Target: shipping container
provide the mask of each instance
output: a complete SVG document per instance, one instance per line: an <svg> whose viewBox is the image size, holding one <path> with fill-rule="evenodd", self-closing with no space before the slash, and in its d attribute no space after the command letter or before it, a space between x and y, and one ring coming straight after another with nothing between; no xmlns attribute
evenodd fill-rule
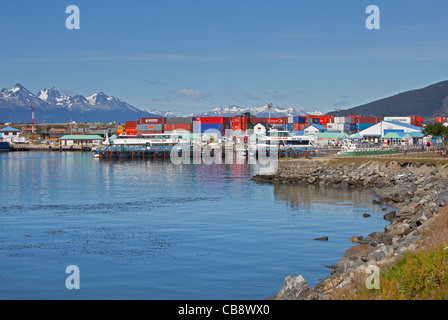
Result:
<svg viewBox="0 0 448 320"><path fill-rule="evenodd" d="M165 119L165 124L188 124L192 125L194 118L192 117L168 117L166 118Z"/></svg>
<svg viewBox="0 0 448 320"><path fill-rule="evenodd" d="M137 133L137 128L135 127L126 127L125 134L128 135L136 135Z"/></svg>
<svg viewBox="0 0 448 320"><path fill-rule="evenodd" d="M447 122L447 117L436 117L436 122L439 123L443 123Z"/></svg>
<svg viewBox="0 0 448 320"><path fill-rule="evenodd" d="M294 123L288 123L287 126L287 130L290 131L294 131Z"/></svg>
<svg viewBox="0 0 448 320"><path fill-rule="evenodd" d="M222 134L223 133L225 128L224 128L223 124L217 123L219 124L211 123L205 123L207 124L201 123L200 124L196 122L193 125L193 132L197 133L198 132L203 133L208 130L216 130L218 131Z"/></svg>
<svg viewBox="0 0 448 320"><path fill-rule="evenodd" d="M357 123L357 119L361 118L360 117L359 115L349 115L346 117L350 117L352 119L352 123Z"/></svg>
<svg viewBox="0 0 448 320"><path fill-rule="evenodd" d="M300 131L304 130L307 125L306 123L294 123L293 126L293 131Z"/></svg>
<svg viewBox="0 0 448 320"><path fill-rule="evenodd" d="M257 124L263 122L267 122L267 118L256 117L252 117L251 116L250 121L252 124Z"/></svg>
<svg viewBox="0 0 448 320"><path fill-rule="evenodd" d="M242 122L242 117L240 116L236 117L232 117L231 120L232 124L241 124Z"/></svg>
<svg viewBox="0 0 448 320"><path fill-rule="evenodd" d="M360 117L356 120L359 121L354 123L358 123L375 124L380 122L384 119L381 117Z"/></svg>
<svg viewBox="0 0 448 320"><path fill-rule="evenodd" d="M293 124L294 122L294 117L290 116L292 117L288 117L288 119L287 123L289 124Z"/></svg>
<svg viewBox="0 0 448 320"><path fill-rule="evenodd" d="M359 123L357 124L356 124L358 132L359 131L361 131L366 129L376 124L374 123Z"/></svg>
<svg viewBox="0 0 448 320"><path fill-rule="evenodd" d="M351 123L349 127L349 130L353 132L357 131L357 127L356 123Z"/></svg>
<svg viewBox="0 0 448 320"><path fill-rule="evenodd" d="M232 130L237 131L235 130L240 130L244 131L246 130L246 126L244 124L240 124L236 123L232 125Z"/></svg>
<svg viewBox="0 0 448 320"><path fill-rule="evenodd" d="M164 124L165 122L165 118L161 117L151 117L149 118L139 118L138 124Z"/></svg>
<svg viewBox="0 0 448 320"><path fill-rule="evenodd" d="M307 123L307 118L303 116L294 116L293 119L293 123L298 123L303 124Z"/></svg>
<svg viewBox="0 0 448 320"><path fill-rule="evenodd" d="M338 131L339 127L339 124L333 123L328 123L327 126L328 131Z"/></svg>
<svg viewBox="0 0 448 320"><path fill-rule="evenodd" d="M282 118L266 118L266 122L270 124L282 124L284 123L284 119Z"/></svg>
<svg viewBox="0 0 448 320"><path fill-rule="evenodd" d="M142 131L162 131L164 130L163 125L164 124L138 124L137 127L137 131L141 132Z"/></svg>
<svg viewBox="0 0 448 320"><path fill-rule="evenodd" d="M191 131L192 129L192 124L183 124L178 123L174 124L165 124L164 129L165 133L167 131L182 130Z"/></svg>
<svg viewBox="0 0 448 320"><path fill-rule="evenodd" d="M384 117L384 121L390 121L403 123L408 124L412 124L412 117Z"/></svg>
<svg viewBox="0 0 448 320"><path fill-rule="evenodd" d="M126 121L125 124L126 129L127 127L131 128L135 128L137 127L138 121Z"/></svg>
<svg viewBox="0 0 448 320"><path fill-rule="evenodd" d="M334 123L334 116L330 115L323 115L325 116L321 116L326 119L326 123Z"/></svg>
<svg viewBox="0 0 448 320"><path fill-rule="evenodd" d="M336 123L341 124L352 123L352 118L348 117L334 117L334 123Z"/></svg>
<svg viewBox="0 0 448 320"><path fill-rule="evenodd" d="M195 120L196 122L200 122L203 124L223 124L228 123L228 118L226 117L196 117Z"/></svg>

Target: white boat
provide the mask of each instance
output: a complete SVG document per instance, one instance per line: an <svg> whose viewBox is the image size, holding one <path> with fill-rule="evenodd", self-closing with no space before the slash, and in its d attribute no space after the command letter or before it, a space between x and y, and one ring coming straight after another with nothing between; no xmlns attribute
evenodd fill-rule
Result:
<svg viewBox="0 0 448 320"><path fill-rule="evenodd" d="M116 139L112 140L107 139L103 143L103 147L92 149L94 157L98 158L103 153L134 153L139 154L143 152L151 154L169 153L174 146L189 146L190 144L188 139L184 139L181 134L171 133L165 133L163 134L143 134L138 136L121 134Z"/></svg>
<svg viewBox="0 0 448 320"><path fill-rule="evenodd" d="M316 137L312 136L294 136L288 131L270 130L267 135L259 139L257 143L253 143L249 145L249 154L256 154L260 150L264 150L272 152L276 152L279 150L285 150L300 151L312 149L317 148L316 143Z"/></svg>

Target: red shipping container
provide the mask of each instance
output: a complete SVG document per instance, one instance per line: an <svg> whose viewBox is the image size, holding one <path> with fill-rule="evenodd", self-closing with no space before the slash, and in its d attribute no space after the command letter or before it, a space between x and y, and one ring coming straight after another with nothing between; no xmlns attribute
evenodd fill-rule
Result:
<svg viewBox="0 0 448 320"><path fill-rule="evenodd" d="M138 121L126 121L125 123L125 127L137 127Z"/></svg>
<svg viewBox="0 0 448 320"><path fill-rule="evenodd" d="M324 118L326 119L326 123L334 123L334 116L329 115L325 115Z"/></svg>
<svg viewBox="0 0 448 320"><path fill-rule="evenodd" d="M242 121L242 117L233 117L231 118L232 124L238 123L236 124L241 124Z"/></svg>
<svg viewBox="0 0 448 320"><path fill-rule="evenodd" d="M354 123L369 123L373 124L378 123L382 121L382 117L360 117L354 121L359 121Z"/></svg>
<svg viewBox="0 0 448 320"><path fill-rule="evenodd" d="M253 124L257 124L261 122L267 122L267 118L254 117L252 118L251 116L250 121Z"/></svg>
<svg viewBox="0 0 448 320"><path fill-rule="evenodd" d="M284 123L283 118L267 118L266 121L267 123L274 124L282 124Z"/></svg>
<svg viewBox="0 0 448 320"><path fill-rule="evenodd" d="M293 130L296 131L302 131L307 125L308 124L294 123L293 126Z"/></svg>
<svg viewBox="0 0 448 320"><path fill-rule="evenodd" d="M244 131L246 130L246 126L243 124L233 124L232 126L232 130L240 130Z"/></svg>
<svg viewBox="0 0 448 320"><path fill-rule="evenodd" d="M135 135L137 134L137 130L136 127L126 127L125 134L128 135Z"/></svg>
<svg viewBox="0 0 448 320"><path fill-rule="evenodd" d="M447 122L447 117L436 117L436 122L439 123L443 123Z"/></svg>
<svg viewBox="0 0 448 320"><path fill-rule="evenodd" d="M139 118L139 124L164 124L165 122L165 118L161 117L154 117L152 118Z"/></svg>
<svg viewBox="0 0 448 320"><path fill-rule="evenodd" d="M226 117L196 117L195 120L196 122L200 122L203 124L224 124L228 122L228 118Z"/></svg>
<svg viewBox="0 0 448 320"><path fill-rule="evenodd" d="M190 124L165 124L164 129L166 131L183 130L191 131L192 127L192 125Z"/></svg>

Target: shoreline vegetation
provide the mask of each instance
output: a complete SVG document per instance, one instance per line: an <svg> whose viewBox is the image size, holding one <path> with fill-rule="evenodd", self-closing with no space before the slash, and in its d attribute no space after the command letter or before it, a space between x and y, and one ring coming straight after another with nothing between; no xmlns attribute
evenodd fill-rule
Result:
<svg viewBox="0 0 448 320"><path fill-rule="evenodd" d="M436 300L448 298L448 160L417 159L413 160L388 159L330 158L280 160L277 172L272 175L256 175L250 179L260 183L288 183L321 185L344 189L353 188L361 188L372 191L376 198L372 202L383 207L384 219L389 222L383 232L374 232L368 235L356 235L346 240L354 243L332 269L330 275L311 288L301 275L290 275L286 277L279 293L267 299L274 300Z"/></svg>

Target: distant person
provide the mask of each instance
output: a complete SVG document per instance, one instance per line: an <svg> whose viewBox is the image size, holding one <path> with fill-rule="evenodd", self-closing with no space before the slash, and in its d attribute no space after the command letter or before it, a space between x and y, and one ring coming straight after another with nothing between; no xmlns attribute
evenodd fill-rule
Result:
<svg viewBox="0 0 448 320"><path fill-rule="evenodd" d="M421 144L422 153L424 150L424 146L425 146L423 142Z"/></svg>
<svg viewBox="0 0 448 320"><path fill-rule="evenodd" d="M431 142L429 141L427 141L426 146L429 153L431 146Z"/></svg>

